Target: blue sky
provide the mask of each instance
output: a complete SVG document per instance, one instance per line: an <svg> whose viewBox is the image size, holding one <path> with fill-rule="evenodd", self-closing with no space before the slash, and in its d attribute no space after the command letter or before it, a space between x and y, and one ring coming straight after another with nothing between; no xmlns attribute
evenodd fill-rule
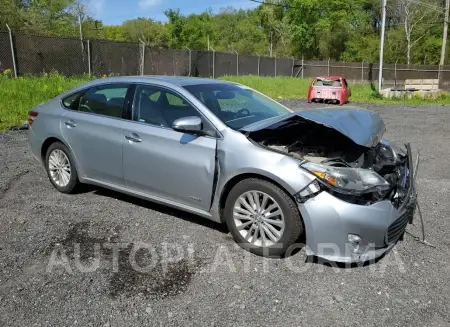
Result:
<svg viewBox="0 0 450 327"><path fill-rule="evenodd" d="M200 13L209 8L216 12L225 7L229 6L246 9L255 8L258 4L249 0L184 0L83 0L87 6L89 14L100 20L107 25L113 25L120 24L125 20L140 17L150 18L161 21L166 21L163 11L170 8L175 9L179 8L183 14Z"/></svg>

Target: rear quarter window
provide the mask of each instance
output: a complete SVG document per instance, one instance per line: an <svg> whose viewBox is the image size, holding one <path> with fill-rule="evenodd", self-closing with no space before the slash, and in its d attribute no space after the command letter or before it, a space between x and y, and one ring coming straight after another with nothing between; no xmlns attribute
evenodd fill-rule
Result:
<svg viewBox="0 0 450 327"><path fill-rule="evenodd" d="M69 96L64 98L62 101L63 106L68 109L77 111L78 109L80 100L82 95L84 94L85 90L84 91L78 92Z"/></svg>

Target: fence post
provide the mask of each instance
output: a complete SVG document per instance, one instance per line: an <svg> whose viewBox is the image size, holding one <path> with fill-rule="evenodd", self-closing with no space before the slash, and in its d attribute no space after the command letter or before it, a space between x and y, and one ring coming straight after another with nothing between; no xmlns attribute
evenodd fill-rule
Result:
<svg viewBox="0 0 450 327"><path fill-rule="evenodd" d="M330 76L330 58L328 59L327 68L327 75Z"/></svg>
<svg viewBox="0 0 450 327"><path fill-rule="evenodd" d="M6 26L9 32L9 36L10 42L11 52L13 65L14 75L16 79L17 77L17 70L15 54L14 49L14 44L13 39L12 32L8 24L6 24Z"/></svg>
<svg viewBox="0 0 450 327"><path fill-rule="evenodd" d="M215 77L215 51L211 46L210 49L211 49L213 53L212 64L212 76L214 80Z"/></svg>
<svg viewBox="0 0 450 327"><path fill-rule="evenodd" d="M440 76L441 70L441 66L439 63L438 70L438 79L437 77L438 81L438 87L439 89L440 81Z"/></svg>
<svg viewBox="0 0 450 327"><path fill-rule="evenodd" d="M302 63L301 76L303 80L304 77L304 58L302 55Z"/></svg>
<svg viewBox="0 0 450 327"><path fill-rule="evenodd" d="M188 75L190 78L191 74L191 66L192 62L191 55L191 49L185 46L185 47L189 52L189 71Z"/></svg>
<svg viewBox="0 0 450 327"><path fill-rule="evenodd" d="M91 76L91 60L90 45L90 41L88 38L87 43L87 53L88 69L88 75Z"/></svg>
<svg viewBox="0 0 450 327"><path fill-rule="evenodd" d="M141 42L141 70L140 75L144 75L145 61L145 43L143 42Z"/></svg>
<svg viewBox="0 0 450 327"><path fill-rule="evenodd" d="M257 72L258 70L258 76L260 76L260 57L261 57L258 53L258 67Z"/></svg>
<svg viewBox="0 0 450 327"><path fill-rule="evenodd" d="M274 75L276 78L277 74L277 58L275 53L274 58L274 67L275 65L274 70Z"/></svg>
<svg viewBox="0 0 450 327"><path fill-rule="evenodd" d="M173 76L175 76L175 71L176 69L175 65L176 61L175 60L175 51L176 50L172 49L172 64Z"/></svg>
<svg viewBox="0 0 450 327"><path fill-rule="evenodd" d="M296 58L292 57L292 68L291 77L294 77L294 71L295 63L295 59Z"/></svg>
<svg viewBox="0 0 450 327"><path fill-rule="evenodd" d="M365 82L364 81L364 61L363 59L361 66L361 83Z"/></svg>
<svg viewBox="0 0 450 327"><path fill-rule="evenodd" d="M259 54L258 59L258 76L260 76L260 60L261 56Z"/></svg>
<svg viewBox="0 0 450 327"><path fill-rule="evenodd" d="M239 76L239 54L235 49L234 51L236 54L236 63L237 67L236 70L237 68L236 74L237 72L236 76Z"/></svg>
<svg viewBox="0 0 450 327"><path fill-rule="evenodd" d="M396 89L397 83L397 67L398 59L395 63L394 68L394 86Z"/></svg>

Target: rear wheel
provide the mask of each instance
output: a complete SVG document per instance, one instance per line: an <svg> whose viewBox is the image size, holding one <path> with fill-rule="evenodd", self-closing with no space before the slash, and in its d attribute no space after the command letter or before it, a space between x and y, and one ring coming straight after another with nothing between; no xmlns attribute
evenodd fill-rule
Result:
<svg viewBox="0 0 450 327"><path fill-rule="evenodd" d="M49 178L54 187L60 192L65 193L75 193L76 190L79 184L77 173L71 154L67 147L63 144L59 142L55 142L49 146L46 154L45 161L46 170Z"/></svg>
<svg viewBox="0 0 450 327"><path fill-rule="evenodd" d="M248 179L240 182L231 190L226 201L224 213L227 225L236 242L242 247L247 250L258 255L265 256L280 256L284 254L290 246L294 244L303 233L303 226L299 211L294 201L282 190L277 186L267 181L258 179Z"/></svg>

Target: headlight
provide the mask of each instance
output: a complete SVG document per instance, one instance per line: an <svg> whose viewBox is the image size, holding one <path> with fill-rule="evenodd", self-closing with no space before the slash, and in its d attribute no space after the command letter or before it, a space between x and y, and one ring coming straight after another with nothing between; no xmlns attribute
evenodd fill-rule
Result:
<svg viewBox="0 0 450 327"><path fill-rule="evenodd" d="M371 192L375 191L382 192L389 189L390 187L389 183L378 174L375 172L367 169L355 168L346 168L326 166L309 162L306 162L300 166L309 171L319 178L319 180L333 187L337 191L344 193L350 194Z"/></svg>

